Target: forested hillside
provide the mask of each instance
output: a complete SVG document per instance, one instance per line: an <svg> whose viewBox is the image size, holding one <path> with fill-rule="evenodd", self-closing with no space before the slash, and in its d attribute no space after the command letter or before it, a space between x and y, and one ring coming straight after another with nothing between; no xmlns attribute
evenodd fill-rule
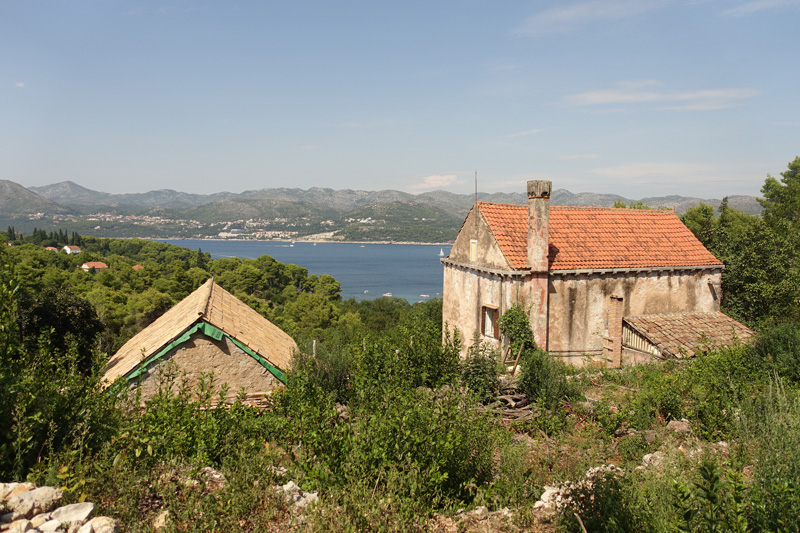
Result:
<svg viewBox="0 0 800 533"><path fill-rule="evenodd" d="M798 531L800 527L800 289L797 267L800 257L800 157L779 178L767 177L763 190L764 217L758 219L723 204L719 210L702 205L686 213L684 223L728 265L723 276L723 310L758 330L755 341L722 349L708 345L693 358L659 361L620 369L568 368L535 345L525 314L514 307L500 318L500 328L521 364L513 378L498 353L475 339L464 339L441 323L441 301L414 304L388 297L364 302L340 301L337 281L268 258L210 260L207 254L153 242L43 233L20 238L12 227L3 238L19 243L0 252L0 481L23 480L63 487L67 502L96 501L99 513L119 520L125 531L697 531ZM242 404L218 409L211 374L197 387L183 386L176 395L169 386L143 407L135 394L101 392L98 377L110 351L213 274L217 282L294 336L300 347L283 387L262 411ZM84 253L72 256L43 249L44 244L69 244L82 245ZM293 482L292 494L317 492L319 501L306 507L284 495ZM109 270L84 272L76 267L88 260L107 262ZM461 342L471 346L464 361L458 356Z"/></svg>

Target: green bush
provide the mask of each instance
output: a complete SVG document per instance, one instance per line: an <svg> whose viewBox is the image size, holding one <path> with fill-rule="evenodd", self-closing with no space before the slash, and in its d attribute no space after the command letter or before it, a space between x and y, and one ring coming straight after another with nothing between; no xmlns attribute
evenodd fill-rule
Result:
<svg viewBox="0 0 800 533"><path fill-rule="evenodd" d="M546 408L551 409L557 406L562 401L580 398L580 393L578 385L567 380L567 376L570 371L563 362L554 359L540 348L523 352L520 363L521 369L520 387L530 398Z"/></svg>
<svg viewBox="0 0 800 533"><path fill-rule="evenodd" d="M782 379L778 378L771 381L765 389L763 396L744 403L739 421L740 439L750 444L754 450L754 470L751 485L751 505L750 522L757 531L796 531L800 525L800 394L796 391L788 389Z"/></svg>
<svg viewBox="0 0 800 533"><path fill-rule="evenodd" d="M793 322L777 322L769 325L759 332L750 352L761 362L766 364L780 376L794 383L800 383L800 325Z"/></svg>
<svg viewBox="0 0 800 533"><path fill-rule="evenodd" d="M471 391L479 401L485 403L491 400L497 393L499 389L500 362L497 350L480 341L476 338L472 345L468 349L467 354L461 365L461 383Z"/></svg>

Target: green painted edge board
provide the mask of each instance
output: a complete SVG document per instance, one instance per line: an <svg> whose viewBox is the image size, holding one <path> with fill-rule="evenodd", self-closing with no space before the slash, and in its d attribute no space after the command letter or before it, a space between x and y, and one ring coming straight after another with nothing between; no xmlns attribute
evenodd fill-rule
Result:
<svg viewBox="0 0 800 533"><path fill-rule="evenodd" d="M252 357L283 383L287 383L285 374L262 357L239 341L221 330L210 324L201 320L186 330L186 331L153 355L143 361L136 370L125 377L129 381L137 378L144 373L149 365L158 360L175 348L188 341L191 335L199 331L205 335L219 341L225 336L238 347Z"/></svg>

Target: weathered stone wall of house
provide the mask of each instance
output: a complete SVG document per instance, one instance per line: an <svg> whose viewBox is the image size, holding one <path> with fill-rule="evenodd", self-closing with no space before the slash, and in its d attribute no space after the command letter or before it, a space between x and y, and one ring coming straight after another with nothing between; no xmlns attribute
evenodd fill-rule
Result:
<svg viewBox="0 0 800 533"><path fill-rule="evenodd" d="M495 241L484 221L473 207L464 223L448 256L450 260L463 264L472 264L495 270L509 270L509 265ZM471 240L475 240L475 258L471 258Z"/></svg>
<svg viewBox="0 0 800 533"><path fill-rule="evenodd" d="M546 345L546 309L547 295L542 282L534 275L513 275L485 272L464 266L446 265L444 269L443 320L451 330L457 328L466 347L472 344L474 331L481 332L479 339L499 348L501 340L483 335L481 331L482 321L481 313L484 306L496 308L498 318L507 310L514 306L519 306L528 314L538 343L542 346Z"/></svg>
<svg viewBox="0 0 800 533"><path fill-rule="evenodd" d="M227 382L229 394L235 394L243 387L247 393L270 393L282 383L257 361L226 338L217 341L197 332L189 340L152 364L142 376L141 383L143 400L148 400L155 395L166 373L177 373L178 378L173 386L175 390L184 375L194 387L202 373L214 372L214 387L217 391Z"/></svg>
<svg viewBox="0 0 800 533"><path fill-rule="evenodd" d="M569 274L551 273L549 301L549 336L548 349L552 355L562 357L570 363L581 366L587 362L587 356L601 358L603 351L603 337L608 335L609 310L612 296L622 296L624 305L623 316L634 316L683 312L710 312L719 310L719 288L721 280L721 269L701 270L646 271L621 273Z"/></svg>

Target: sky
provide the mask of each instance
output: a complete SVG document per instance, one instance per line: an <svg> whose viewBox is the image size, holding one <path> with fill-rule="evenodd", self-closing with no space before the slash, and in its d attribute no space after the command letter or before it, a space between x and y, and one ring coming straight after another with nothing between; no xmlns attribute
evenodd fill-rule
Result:
<svg viewBox="0 0 800 533"><path fill-rule="evenodd" d="M70 180L90 189L115 193L170 189L193 193L234 192L274 187L392 190L419 193L438 189L471 195L476 171L481 192L524 192L527 179L551 179L554 189L618 194L633 199L674 194L710 198L741 194L758 195L767 173L776 176L800 153L800 0L554 0L254 1L166 0L157 2L0 0L0 177L29 187Z"/></svg>

